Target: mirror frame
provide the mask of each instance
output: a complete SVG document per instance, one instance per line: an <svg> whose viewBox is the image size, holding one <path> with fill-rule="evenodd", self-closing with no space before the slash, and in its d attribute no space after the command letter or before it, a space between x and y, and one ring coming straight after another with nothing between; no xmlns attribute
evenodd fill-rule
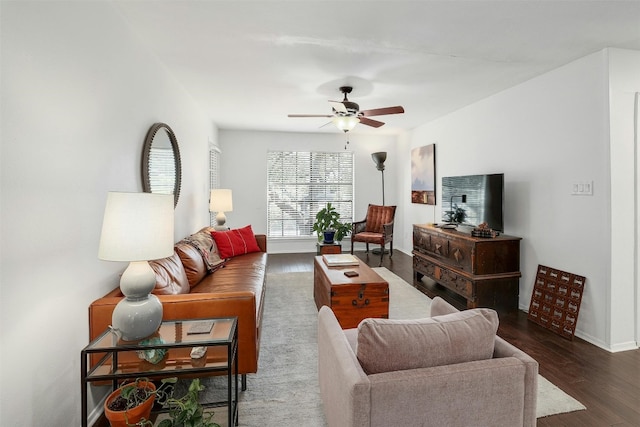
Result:
<svg viewBox="0 0 640 427"><path fill-rule="evenodd" d="M145 138L144 143L142 157L142 175L143 191L151 194L151 187L149 177L149 159L153 140L158 131L162 129L166 131L171 143L172 149L174 156L176 174L173 193L174 197L174 207L177 205L179 197L181 185L181 161L179 148L177 139L172 129L167 124L159 122L151 126Z"/></svg>

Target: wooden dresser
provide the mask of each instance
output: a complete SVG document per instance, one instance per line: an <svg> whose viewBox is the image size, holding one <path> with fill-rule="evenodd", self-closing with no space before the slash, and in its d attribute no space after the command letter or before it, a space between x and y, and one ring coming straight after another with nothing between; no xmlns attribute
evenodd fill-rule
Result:
<svg viewBox="0 0 640 427"><path fill-rule="evenodd" d="M462 227L458 230L443 229L424 224L413 226L413 266L417 287L423 291L421 278L425 276L466 299L467 308L488 307L504 312L516 311L518 307L520 268L520 237L503 235L493 238L480 238L471 236L469 227Z"/></svg>

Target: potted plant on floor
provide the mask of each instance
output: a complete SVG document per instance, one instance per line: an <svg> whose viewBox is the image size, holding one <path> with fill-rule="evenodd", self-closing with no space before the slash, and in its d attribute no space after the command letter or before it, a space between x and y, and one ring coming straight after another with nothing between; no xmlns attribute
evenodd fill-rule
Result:
<svg viewBox="0 0 640 427"><path fill-rule="evenodd" d="M109 395L104 404L105 415L112 427L121 427L138 426L143 425L149 418L155 399L157 393L155 384L151 382L146 378L138 378L133 382L124 384Z"/></svg>
<svg viewBox="0 0 640 427"><path fill-rule="evenodd" d="M168 417L159 421L155 427L221 427L211 420L215 414L212 410L205 413L203 407L199 402L199 393L205 389L198 378L193 379L186 394L179 398L173 398L174 388L177 378L173 377L162 379L162 384L156 389L155 385L146 378L141 378L132 383L124 385L112 393L105 402L105 413L112 427L153 427L154 423L149 419L154 400L164 409L168 411ZM114 401L123 408L115 418L110 414L113 410L107 408L107 404ZM136 412L141 406L145 407L144 411Z"/></svg>
<svg viewBox="0 0 640 427"><path fill-rule="evenodd" d="M316 221L313 225L313 231L317 232L318 241L322 241L325 243L331 243L335 240L339 242L351 231L351 223L344 223L340 221L340 214L331 203L327 203L327 205L316 214Z"/></svg>

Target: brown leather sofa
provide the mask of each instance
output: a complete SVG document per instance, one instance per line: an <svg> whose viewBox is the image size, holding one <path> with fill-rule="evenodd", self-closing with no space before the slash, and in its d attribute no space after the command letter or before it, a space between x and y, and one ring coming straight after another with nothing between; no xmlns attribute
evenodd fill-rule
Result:
<svg viewBox="0 0 640 427"><path fill-rule="evenodd" d="M267 258L266 236L261 234L255 235L260 251L236 256L225 261L217 258L217 250L210 234L211 228L207 227L175 244L173 256L149 262L156 272L157 285L153 292L163 302L163 320L194 319L212 317L238 317L238 368L242 378L242 387L246 390L246 373L257 373L265 286ZM92 303L89 308L89 329L91 341L100 335L111 323L112 313L116 305L123 297L119 287Z"/></svg>

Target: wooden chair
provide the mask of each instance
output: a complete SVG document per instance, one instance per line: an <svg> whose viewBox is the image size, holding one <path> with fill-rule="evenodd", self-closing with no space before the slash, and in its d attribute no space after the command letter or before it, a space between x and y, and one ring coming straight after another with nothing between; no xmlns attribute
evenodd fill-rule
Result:
<svg viewBox="0 0 640 427"><path fill-rule="evenodd" d="M392 257L393 247L393 229L396 206L382 206L369 204L365 220L352 223L351 244L351 254L353 254L354 246L354 242L362 242L366 243L366 251L369 252L369 243L377 244L381 244L380 265L382 264L386 243L390 244L389 256Z"/></svg>

